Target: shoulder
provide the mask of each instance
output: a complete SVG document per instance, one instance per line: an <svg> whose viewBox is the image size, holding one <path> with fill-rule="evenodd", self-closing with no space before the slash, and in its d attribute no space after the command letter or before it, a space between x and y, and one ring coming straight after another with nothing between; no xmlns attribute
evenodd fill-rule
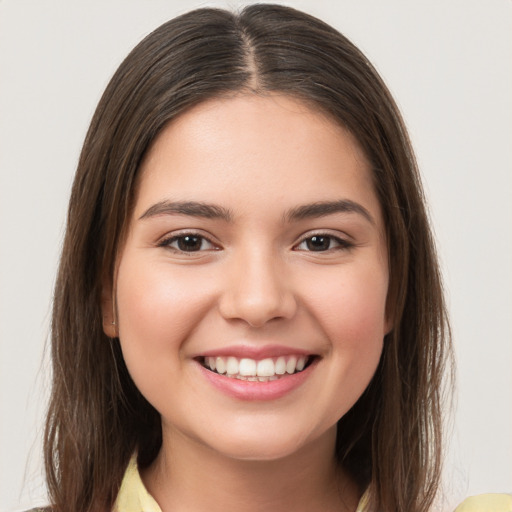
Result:
<svg viewBox="0 0 512 512"><path fill-rule="evenodd" d="M454 512L512 512L512 495L506 494L481 494L483 495L474 496L466 499Z"/></svg>

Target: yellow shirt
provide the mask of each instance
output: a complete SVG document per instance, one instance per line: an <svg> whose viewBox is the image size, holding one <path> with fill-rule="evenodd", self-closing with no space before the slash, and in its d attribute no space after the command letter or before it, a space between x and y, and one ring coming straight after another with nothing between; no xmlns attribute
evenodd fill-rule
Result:
<svg viewBox="0 0 512 512"><path fill-rule="evenodd" d="M160 507L144 486L139 473L136 460L136 456L132 456L124 475L118 495L113 508L113 512L161 512Z"/></svg>
<svg viewBox="0 0 512 512"><path fill-rule="evenodd" d="M504 494L484 494L476 496L468 498L457 508L455 512L512 512L512 495Z"/></svg>
<svg viewBox="0 0 512 512"><path fill-rule="evenodd" d="M161 512L160 507L144 486L139 473L136 461L136 457L132 457L124 475L119 493L113 508L113 512ZM512 496L504 494L486 494L478 496L472 497L466 500L457 508L455 512L512 512ZM355 512L364 512L365 504L367 500L364 494Z"/></svg>

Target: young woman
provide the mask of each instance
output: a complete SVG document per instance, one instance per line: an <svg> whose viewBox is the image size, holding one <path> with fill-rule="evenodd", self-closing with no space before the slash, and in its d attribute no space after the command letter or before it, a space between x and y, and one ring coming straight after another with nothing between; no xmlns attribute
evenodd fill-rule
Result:
<svg viewBox="0 0 512 512"><path fill-rule="evenodd" d="M210 510L428 511L433 503L440 477L442 378L450 347L439 272L413 153L396 105L372 65L345 37L319 20L284 6L254 5L237 14L215 9L199 9L164 24L138 45L121 65L103 95L86 137L71 196L67 228L56 289L52 329L53 388L46 428L46 468L52 511L82 511L156 512Z"/></svg>

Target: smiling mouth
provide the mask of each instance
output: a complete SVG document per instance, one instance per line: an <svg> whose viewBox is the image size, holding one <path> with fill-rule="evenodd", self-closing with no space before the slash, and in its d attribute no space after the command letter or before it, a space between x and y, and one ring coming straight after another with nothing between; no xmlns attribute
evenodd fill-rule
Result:
<svg viewBox="0 0 512 512"><path fill-rule="evenodd" d="M301 372L311 364L316 356L290 355L292 356L283 356L258 360L247 358L239 358L231 356L227 357L205 357L199 358L199 362L208 370L214 373L230 378L247 381L256 382L265 382L274 381L290 375L293 375Z"/></svg>

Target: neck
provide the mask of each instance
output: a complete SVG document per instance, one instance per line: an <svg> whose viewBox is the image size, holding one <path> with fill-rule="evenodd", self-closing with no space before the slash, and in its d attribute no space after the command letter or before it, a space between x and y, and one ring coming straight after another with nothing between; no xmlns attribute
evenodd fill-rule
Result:
<svg viewBox="0 0 512 512"><path fill-rule="evenodd" d="M334 457L335 428L291 455L275 460L240 460L221 454L177 432L164 433L162 449L153 464L141 474L149 492L159 504L163 512L193 512L207 510L211 512L230 510L249 512L265 510L293 510L297 512L332 511L355 512L359 497L357 487L347 473L339 468Z"/></svg>

